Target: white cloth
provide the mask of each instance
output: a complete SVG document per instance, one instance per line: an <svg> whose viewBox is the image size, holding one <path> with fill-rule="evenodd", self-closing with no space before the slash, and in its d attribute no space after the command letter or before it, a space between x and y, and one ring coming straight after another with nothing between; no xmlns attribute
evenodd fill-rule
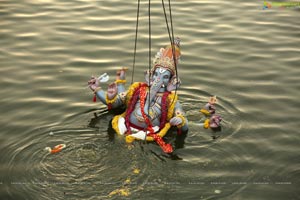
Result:
<svg viewBox="0 0 300 200"><path fill-rule="evenodd" d="M138 139L145 140L148 133L150 133L149 131L145 131L147 132L140 130L136 129L132 127L130 127L130 128L133 133L133 134L130 135ZM122 135L124 135L127 130L125 123L125 119L123 117L119 117L118 122L119 133ZM152 127L154 131L154 132L158 132L159 131L159 127L157 126L153 127Z"/></svg>

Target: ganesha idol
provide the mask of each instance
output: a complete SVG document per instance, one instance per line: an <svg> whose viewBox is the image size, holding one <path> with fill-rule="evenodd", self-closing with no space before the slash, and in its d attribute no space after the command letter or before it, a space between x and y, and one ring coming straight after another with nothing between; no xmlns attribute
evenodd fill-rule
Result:
<svg viewBox="0 0 300 200"><path fill-rule="evenodd" d="M181 82L176 75L176 69L181 54L180 49L180 41L177 37L172 47L171 44L165 48L161 48L154 59L152 69L145 72L145 82L136 82L130 85L126 91L125 86L125 78L126 68L118 69L116 81L109 85L106 92L99 87L99 80L93 76L88 83L88 85L101 102L108 106L108 110L125 106L125 112L119 115L114 116L112 120L112 128L120 135L125 136L126 142L130 143L136 140L154 141L162 148L164 152L169 153L173 151L171 144L166 144L163 138L169 129L173 126L178 128L177 133L188 132L188 123L181 105L178 100L176 91Z"/></svg>

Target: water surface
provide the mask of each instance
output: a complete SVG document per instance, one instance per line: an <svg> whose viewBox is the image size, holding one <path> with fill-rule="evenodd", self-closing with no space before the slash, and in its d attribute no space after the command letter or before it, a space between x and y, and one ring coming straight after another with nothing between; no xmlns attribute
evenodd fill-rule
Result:
<svg viewBox="0 0 300 200"><path fill-rule="evenodd" d="M113 78L116 70L123 66L129 67L127 81L131 81L137 3L133 1L112 0L108 1L82 0L67 1L47 0L34 0L10 1L2 0L0 8L0 65L0 96L1 124L0 141L0 199L183 199L259 199L266 200L299 199L300 158L299 151L299 120L300 34L299 8L262 10L263 1L177 1L172 3L174 34L180 37L183 55L178 70L182 85L178 92L180 101L190 122L190 129L186 138L177 138L175 153L179 159L175 160L163 154L155 144L135 143L133 147L126 145L123 139L111 134L109 122L113 115L101 104L92 102L92 93L85 86L91 75L99 75L106 72ZM147 2L141 2L140 20L134 81L144 81L143 73L148 67L148 33ZM161 1L151 1L152 55L169 42ZM222 131L216 133L202 128L199 124L201 117L199 110L212 94L218 97L217 111L223 118ZM60 143L67 143L67 148L57 155L49 155L43 150L47 146L54 146Z"/></svg>

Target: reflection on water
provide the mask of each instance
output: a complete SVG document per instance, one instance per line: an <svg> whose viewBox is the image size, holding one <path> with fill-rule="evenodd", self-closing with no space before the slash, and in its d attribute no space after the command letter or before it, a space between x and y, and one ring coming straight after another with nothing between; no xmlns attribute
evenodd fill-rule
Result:
<svg viewBox="0 0 300 200"><path fill-rule="evenodd" d="M152 143L137 142L129 146L111 130L110 122L114 114L98 103L92 103L92 95L85 85L91 75L99 75L105 72L113 77L117 68L129 66L127 80L131 80L137 2L119 1L67 1L45 0L27 1L3 0L0 7L0 26L1 30L0 51L1 120L0 147L0 199L183 199L297 199L299 180L299 137L298 122L300 61L299 13L297 9L263 9L263 2L183 1L172 2L174 31L182 40L182 61L179 66L179 76L183 83L179 91L179 100L187 114L190 124L189 134L177 135L171 131L168 139L177 150L170 156L163 154L158 146ZM148 33L147 2L141 2L141 11L134 81L144 81L144 70L148 69ZM151 1L152 27L152 55L169 41L160 1ZM218 95L217 111L223 118L221 131L216 132L202 128L200 109L205 105L208 97ZM47 146L54 146L63 142L68 146L58 154L49 154L43 149Z"/></svg>

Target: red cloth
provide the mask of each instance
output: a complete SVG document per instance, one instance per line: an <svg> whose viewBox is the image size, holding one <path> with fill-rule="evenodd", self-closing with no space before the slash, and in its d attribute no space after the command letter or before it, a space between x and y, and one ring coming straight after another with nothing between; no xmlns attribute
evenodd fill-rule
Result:
<svg viewBox="0 0 300 200"><path fill-rule="evenodd" d="M160 136L156 134L152 134L151 136L153 137L156 142L162 149L165 153L172 153L173 151L172 145L164 142L162 138L161 136L160 138Z"/></svg>

